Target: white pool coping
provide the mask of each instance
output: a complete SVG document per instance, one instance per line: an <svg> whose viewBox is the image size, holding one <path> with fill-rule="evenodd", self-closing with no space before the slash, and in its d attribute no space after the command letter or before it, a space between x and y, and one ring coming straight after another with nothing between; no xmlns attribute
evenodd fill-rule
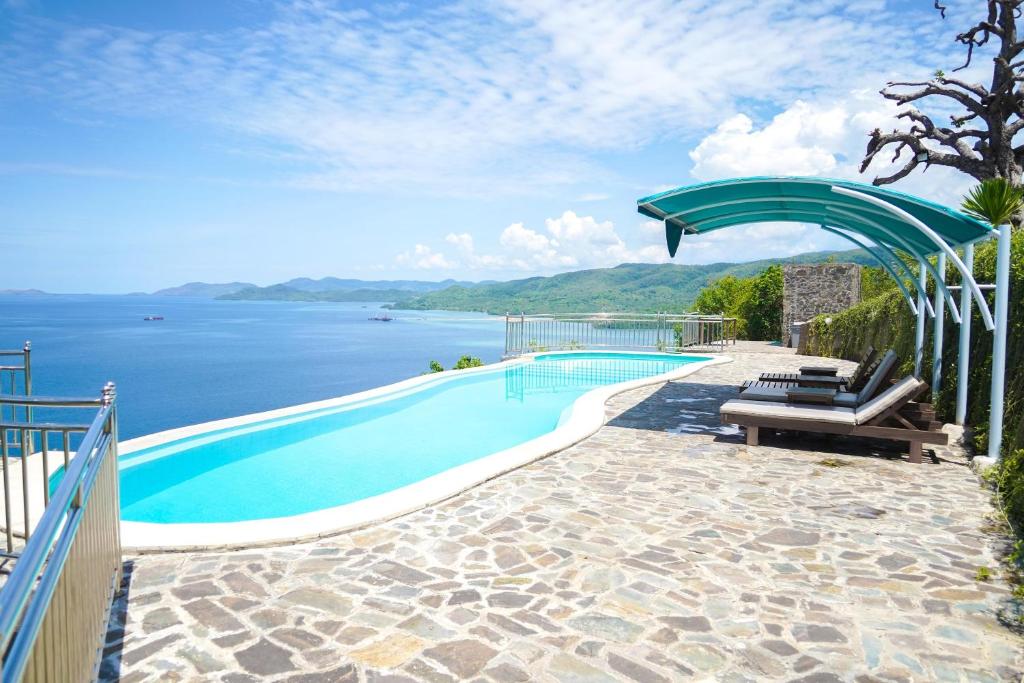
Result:
<svg viewBox="0 0 1024 683"><path fill-rule="evenodd" d="M731 362L731 357L720 356L684 365L673 371L649 377L596 388L579 397L571 406L569 416L553 431L513 447L455 467L422 480L379 495L339 506L292 516L235 522L166 524L129 521L121 522L122 547L128 552L158 552L245 548L301 542L348 531L404 515L442 501L505 473L571 446L598 431L605 424L605 404L613 396L633 389L683 378L709 366ZM120 456L179 439L209 432L317 410L365 401L474 373L491 372L498 368L529 362L536 356L581 354L587 351L531 353L509 361L468 369L421 376L346 396L168 430L118 443ZM663 356L668 354L621 352L625 355ZM672 354L690 356L704 356L700 354Z"/></svg>

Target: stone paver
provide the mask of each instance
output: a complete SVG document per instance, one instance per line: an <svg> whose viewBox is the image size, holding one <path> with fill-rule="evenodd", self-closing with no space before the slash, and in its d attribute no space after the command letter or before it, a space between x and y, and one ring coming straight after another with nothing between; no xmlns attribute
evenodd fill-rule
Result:
<svg viewBox="0 0 1024 683"><path fill-rule="evenodd" d="M1004 540L985 531L991 503L956 448L941 449L932 464L910 466L903 455L852 439L774 436L749 449L736 429L719 425L717 409L739 380L768 369L788 370L816 360L749 344L733 348L735 363L705 369L683 381L621 394L608 407L609 422L599 433L569 449L515 471L429 509L320 542L249 551L152 555L130 558L126 597L120 601L111 625L101 676L104 680L327 681L531 681L805 680L810 681L1019 680L1024 666L1022 640L1000 624L998 614L1008 606L1009 588L1001 578L978 582L977 567L997 568L996 552Z"/></svg>

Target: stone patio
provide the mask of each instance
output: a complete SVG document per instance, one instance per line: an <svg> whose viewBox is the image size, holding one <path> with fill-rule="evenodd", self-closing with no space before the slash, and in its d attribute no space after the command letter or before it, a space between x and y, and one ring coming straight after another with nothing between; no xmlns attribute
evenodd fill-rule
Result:
<svg viewBox="0 0 1024 683"><path fill-rule="evenodd" d="M608 407L608 426L580 444L424 510L362 530L313 543L250 551L153 555L127 558L126 597L117 603L101 673L102 680L325 681L638 681L701 680L902 681L1019 680L1024 669L1024 641L1001 623L1014 609L996 557L1005 540L989 530L990 499L955 448L939 450L933 463L911 467L899 453L844 439L767 437L765 445L747 448L737 430L719 426L717 408L740 380L769 369L788 370L815 360L763 345L741 344L729 352L737 362L705 369L683 381L621 394ZM976 580L982 566L992 569L991 581Z"/></svg>

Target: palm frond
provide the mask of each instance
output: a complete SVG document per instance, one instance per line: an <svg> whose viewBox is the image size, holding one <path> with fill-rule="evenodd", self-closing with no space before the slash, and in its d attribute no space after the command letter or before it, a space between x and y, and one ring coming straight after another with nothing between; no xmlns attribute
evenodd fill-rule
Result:
<svg viewBox="0 0 1024 683"><path fill-rule="evenodd" d="M974 218L988 223L995 227L1008 223L1014 214L1019 213L1024 205L1024 189L1014 185L1004 178L994 178L985 180L973 188L964 199L962 205L963 212Z"/></svg>

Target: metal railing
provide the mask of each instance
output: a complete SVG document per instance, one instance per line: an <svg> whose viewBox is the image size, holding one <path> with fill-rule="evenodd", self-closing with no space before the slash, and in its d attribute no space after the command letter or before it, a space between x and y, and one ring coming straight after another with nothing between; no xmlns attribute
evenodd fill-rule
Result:
<svg viewBox="0 0 1024 683"><path fill-rule="evenodd" d="M0 591L0 679L5 683L20 681L82 681L96 678L111 604L121 580L120 516L117 461L117 429L114 385L108 383L99 399L69 399L34 397L0 397L0 402L10 407L34 408L51 412L71 408L95 408L94 418L87 424L0 421L0 433L3 437L4 525L7 538L7 558L15 558L14 567ZM50 495L49 441L53 435L60 435L64 472ZM23 443L33 443L33 433L39 437L42 451L13 458L7 452L7 437L17 431ZM73 456L69 455L69 434L85 432ZM19 526L24 545L19 552L13 552ZM22 520L18 525L16 499L20 497ZM33 506L31 489L41 487ZM20 486L14 485L20 474Z"/></svg>
<svg viewBox="0 0 1024 683"><path fill-rule="evenodd" d="M505 358L540 351L585 349L632 349L668 352L689 350L724 351L726 346L736 342L737 320L723 315L683 314L629 314L601 313L569 315L525 314L505 314Z"/></svg>
<svg viewBox="0 0 1024 683"><path fill-rule="evenodd" d="M15 395L32 396L31 350L31 341L25 341L22 349L0 349L0 395ZM17 406L6 407L0 404L0 423L6 418L13 420L18 420ZM30 406L25 406L23 412L24 421L29 422L32 418L32 411ZM20 452L21 446L20 442L12 442L7 446ZM16 361L12 364L11 359L20 356L20 361Z"/></svg>

